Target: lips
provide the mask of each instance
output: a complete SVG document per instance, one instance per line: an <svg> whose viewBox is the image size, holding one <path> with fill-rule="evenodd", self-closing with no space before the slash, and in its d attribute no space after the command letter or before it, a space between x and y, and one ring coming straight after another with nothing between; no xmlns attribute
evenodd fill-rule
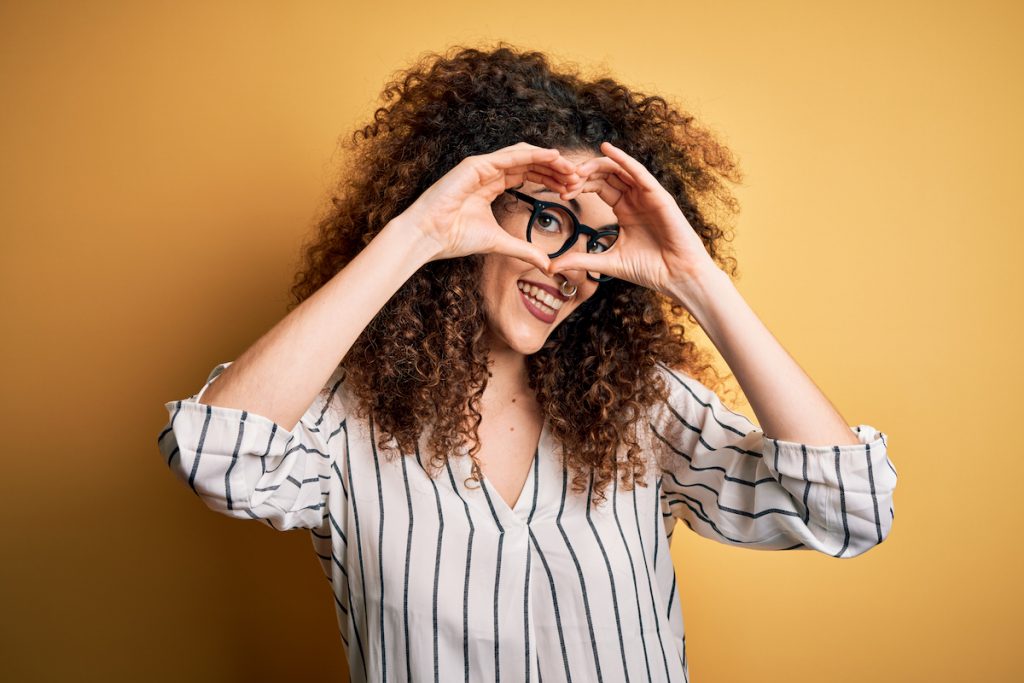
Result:
<svg viewBox="0 0 1024 683"><path fill-rule="evenodd" d="M531 314L536 318L547 324L553 324L557 317L557 310L553 313L549 313L540 309L530 301L530 299L525 292L516 288L524 305Z"/></svg>
<svg viewBox="0 0 1024 683"><path fill-rule="evenodd" d="M521 280L522 282L533 285L551 294L562 301L568 301L569 298L560 292L559 289L551 285L527 280Z"/></svg>

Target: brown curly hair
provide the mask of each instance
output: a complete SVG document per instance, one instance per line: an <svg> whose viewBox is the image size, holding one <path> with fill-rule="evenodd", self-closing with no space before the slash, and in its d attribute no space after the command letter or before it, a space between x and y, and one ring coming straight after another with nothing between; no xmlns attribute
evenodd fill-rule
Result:
<svg viewBox="0 0 1024 683"><path fill-rule="evenodd" d="M372 121L341 142L347 154L328 210L308 243L292 287L289 311L324 285L417 197L466 156L487 153L521 141L564 150L588 150L599 155L599 142L608 140L644 164L674 198L716 264L735 278L737 261L723 249L733 237L716 223L738 213L738 204L722 180L738 183L743 177L731 152L689 114L660 97L634 91L605 75L587 79L575 65L556 68L543 52L521 50L503 41L488 50L455 45L446 54L428 53L387 83ZM530 385L571 472L574 492L584 493L591 475L595 506L605 499L604 489L620 469L625 489L642 480L647 466L636 437L649 407L667 397L668 389L655 368L658 361L713 386L721 383L708 354L686 337L686 328L698 325L690 313L664 295L617 278L604 284L553 331L541 349L527 358ZM416 452L421 433L430 427L428 472L435 477L451 453L471 443L472 479L479 483L479 402L488 380L486 322L478 285L484 255L430 261L413 274L375 316L342 361L346 386L359 405L347 408L375 422L381 451ZM622 464L618 456L620 443L629 446Z"/></svg>

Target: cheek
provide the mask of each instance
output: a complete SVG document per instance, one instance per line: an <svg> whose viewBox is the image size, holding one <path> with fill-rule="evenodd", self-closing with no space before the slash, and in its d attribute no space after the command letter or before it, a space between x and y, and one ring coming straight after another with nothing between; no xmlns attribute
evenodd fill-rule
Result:
<svg viewBox="0 0 1024 683"><path fill-rule="evenodd" d="M485 259L481 274L480 289L486 312L498 312L502 306L508 306L510 302L515 303L515 298L510 296L510 293L518 295L518 290L515 286L518 271L513 268L510 262L515 260L500 255L488 254Z"/></svg>
<svg viewBox="0 0 1024 683"><path fill-rule="evenodd" d="M585 284L580 286L580 290L578 299L578 303L581 304L588 300L596 294L598 289L598 284L587 279Z"/></svg>

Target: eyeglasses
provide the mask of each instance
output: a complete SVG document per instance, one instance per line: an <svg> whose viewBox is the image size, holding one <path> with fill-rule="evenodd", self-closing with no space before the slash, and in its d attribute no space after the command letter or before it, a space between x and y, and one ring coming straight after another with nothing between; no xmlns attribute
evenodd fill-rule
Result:
<svg viewBox="0 0 1024 683"><path fill-rule="evenodd" d="M540 200L511 188L504 191L530 204L533 208L526 230L527 241L539 245L551 259L564 253L573 247L581 234L586 235L586 250L590 253L598 253L609 250L614 244L619 234L618 227L611 226L598 230L582 224L573 212L561 204ZM611 276L588 272L587 278L596 282L604 282L615 279Z"/></svg>

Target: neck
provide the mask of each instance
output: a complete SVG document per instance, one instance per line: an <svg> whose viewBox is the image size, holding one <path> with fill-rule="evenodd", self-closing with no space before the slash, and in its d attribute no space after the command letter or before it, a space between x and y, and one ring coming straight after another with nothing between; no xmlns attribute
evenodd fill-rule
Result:
<svg viewBox="0 0 1024 683"><path fill-rule="evenodd" d="M491 348L488 353L488 369L490 374L483 398L484 403L496 406L504 406L515 398L533 395L529 387L525 355L500 343L492 343Z"/></svg>

